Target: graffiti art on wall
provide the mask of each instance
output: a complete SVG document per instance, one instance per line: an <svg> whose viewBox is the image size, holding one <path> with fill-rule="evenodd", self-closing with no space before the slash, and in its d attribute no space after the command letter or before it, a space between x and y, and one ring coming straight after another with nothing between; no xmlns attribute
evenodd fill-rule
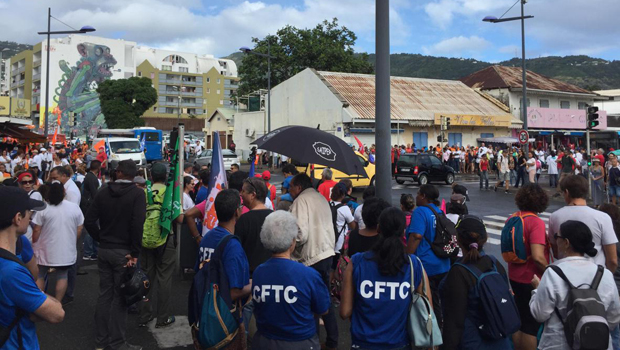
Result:
<svg viewBox="0 0 620 350"><path fill-rule="evenodd" d="M118 62L111 54L108 46L90 43L79 43L77 49L82 58L71 68L64 59L59 62L59 66L64 73L55 92L54 99L62 113L61 126L62 130L66 132L71 131L68 124L70 111L75 113L77 124L76 129L84 131L97 126L103 126L105 121L101 111L99 96L96 90L100 83L111 78L112 74L111 69Z"/></svg>

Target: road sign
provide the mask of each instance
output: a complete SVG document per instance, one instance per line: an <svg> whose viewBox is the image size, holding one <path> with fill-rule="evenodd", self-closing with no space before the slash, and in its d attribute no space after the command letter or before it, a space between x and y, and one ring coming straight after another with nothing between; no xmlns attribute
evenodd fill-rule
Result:
<svg viewBox="0 0 620 350"><path fill-rule="evenodd" d="M523 145L527 144L529 139L529 135L527 130L520 130L518 134L519 142L519 143Z"/></svg>

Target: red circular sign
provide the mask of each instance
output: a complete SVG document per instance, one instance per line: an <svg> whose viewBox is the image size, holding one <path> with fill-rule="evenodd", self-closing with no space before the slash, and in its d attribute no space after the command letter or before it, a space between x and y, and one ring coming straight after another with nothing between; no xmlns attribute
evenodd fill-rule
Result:
<svg viewBox="0 0 620 350"><path fill-rule="evenodd" d="M519 143L523 145L528 143L529 137L528 131L524 130L520 130L518 134Z"/></svg>

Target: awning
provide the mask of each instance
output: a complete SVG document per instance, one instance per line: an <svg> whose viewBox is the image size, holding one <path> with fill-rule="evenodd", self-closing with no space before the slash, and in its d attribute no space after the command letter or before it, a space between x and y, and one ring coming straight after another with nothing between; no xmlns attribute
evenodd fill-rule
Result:
<svg viewBox="0 0 620 350"><path fill-rule="evenodd" d="M11 123L4 123L0 125L0 136L5 137L9 137L17 139L23 142L38 143L44 143L46 140L44 136L30 131L24 128L20 125L15 124Z"/></svg>
<svg viewBox="0 0 620 350"><path fill-rule="evenodd" d="M490 138L477 138L476 140L479 142L489 143L508 144L518 144L519 142L520 141L516 138L510 137L494 137ZM530 144L531 142L535 142L535 138L530 138L529 140Z"/></svg>

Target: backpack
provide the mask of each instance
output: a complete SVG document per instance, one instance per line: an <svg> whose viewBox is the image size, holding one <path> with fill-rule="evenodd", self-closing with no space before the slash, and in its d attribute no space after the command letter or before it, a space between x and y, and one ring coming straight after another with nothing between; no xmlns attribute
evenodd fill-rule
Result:
<svg viewBox="0 0 620 350"><path fill-rule="evenodd" d="M607 349L609 345L610 330L607 322L605 306L603 304L597 291L605 269L602 265L598 265L597 271L588 289L580 289L572 284L563 272L560 267L553 265L549 265L549 267L568 284L570 288L567 298L567 317L563 320L556 306L555 311L563 325L566 339L571 349Z"/></svg>
<svg viewBox="0 0 620 350"><path fill-rule="evenodd" d="M332 280L331 291L331 295L337 299L340 300L341 295L344 276L344 272L351 261L348 251L350 234L349 234L344 237L343 251L341 255L339 256L336 268L334 272L334 279Z"/></svg>
<svg viewBox="0 0 620 350"><path fill-rule="evenodd" d="M166 188L164 186L162 190L154 191L151 190L150 184L147 184L147 196L146 217L143 228L142 246L145 248L152 249L156 248L164 244L167 240L167 236L162 238L160 222L161 210Z"/></svg>
<svg viewBox="0 0 620 350"><path fill-rule="evenodd" d="M212 255L207 268L202 268L196 273L190 290L188 304L188 319L193 333L202 347L210 349L220 349L226 346L234 340L238 333L242 307L239 302L233 302L231 298L229 283L222 260L224 251L228 243L233 239L239 240L238 236L228 235L221 239Z"/></svg>
<svg viewBox="0 0 620 350"><path fill-rule="evenodd" d="M429 204L424 206L430 209L436 218L435 237L433 243L423 235L424 239L429 243L434 254L439 258L451 258L457 256L459 251L456 238L456 228L454 223L448 219L443 212L437 213Z"/></svg>
<svg viewBox="0 0 620 350"><path fill-rule="evenodd" d="M536 217L538 216L532 213L526 214L521 214L521 212L517 212L510 217L506 222L502 230L501 237L501 250L503 259L508 263L512 263L523 264L528 260L526 246L527 244L524 233L524 218L529 217Z"/></svg>
<svg viewBox="0 0 620 350"><path fill-rule="evenodd" d="M536 167L537 171L539 169L541 169L542 165L540 161L540 160L537 159L536 162Z"/></svg>
<svg viewBox="0 0 620 350"><path fill-rule="evenodd" d="M341 234L346 230L347 224L345 223L342 228L338 229L337 224L338 209L344 206L346 206L347 205L343 203L335 204L331 202L330 203L330 207L332 216L332 220L335 238L334 242L336 242Z"/></svg>
<svg viewBox="0 0 620 350"><path fill-rule="evenodd" d="M466 269L476 277L477 282L474 288L475 296L480 299L481 312L483 317L480 317L477 326L482 336L486 338L496 340L507 337L519 330L521 326L520 316L510 287L505 276L503 276L498 272L496 267L497 261L493 256L487 256L492 259L493 269L484 273L472 264L455 263Z"/></svg>
<svg viewBox="0 0 620 350"><path fill-rule="evenodd" d="M11 333L14 328L17 327L17 334L19 349L23 349L23 341L21 327L19 323L23 317L27 315L26 311L16 307L15 310L15 316L12 322L6 327L0 325L0 348L4 346L5 344L10 338ZM24 267L27 268L23 262L15 255L4 249L0 248L0 258L3 259L15 262ZM21 252L22 246L21 241L22 240L18 239L16 244L19 251Z"/></svg>

